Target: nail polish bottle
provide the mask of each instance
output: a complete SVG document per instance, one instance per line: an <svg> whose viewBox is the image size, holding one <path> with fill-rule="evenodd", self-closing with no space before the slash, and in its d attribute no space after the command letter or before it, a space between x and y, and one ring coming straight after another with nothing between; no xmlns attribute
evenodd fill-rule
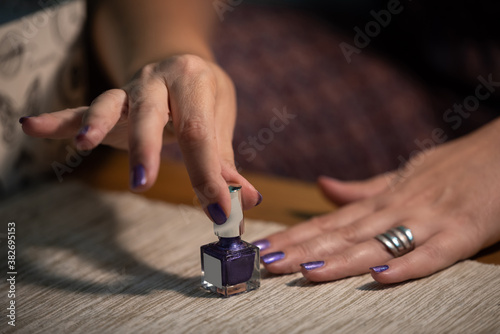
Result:
<svg viewBox="0 0 500 334"><path fill-rule="evenodd" d="M258 247L244 241L240 237L244 230L244 221L241 203L240 185L230 185L229 190L231 197L231 212L226 222L221 225L213 225L215 234L220 240L200 247L201 255L202 276L201 281L202 287L218 294L224 297L228 297L260 288L260 260Z"/></svg>

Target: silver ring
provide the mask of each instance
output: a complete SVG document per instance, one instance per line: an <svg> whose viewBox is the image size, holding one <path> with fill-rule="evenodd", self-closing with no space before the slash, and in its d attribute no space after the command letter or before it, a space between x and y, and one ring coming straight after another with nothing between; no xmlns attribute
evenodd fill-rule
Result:
<svg viewBox="0 0 500 334"><path fill-rule="evenodd" d="M414 238L411 230L403 226L397 226L399 227L389 229L386 233L383 233L376 236L375 239L381 242L390 252L394 257L399 257L409 252L415 248Z"/></svg>
<svg viewBox="0 0 500 334"><path fill-rule="evenodd" d="M392 228L386 233L390 233L398 238L403 244L405 248L410 248L411 246L411 244L405 233L400 230L396 228Z"/></svg>
<svg viewBox="0 0 500 334"><path fill-rule="evenodd" d="M396 228L405 234L407 238L410 243L410 250L413 250L415 246L414 243L414 238L412 233L411 230L403 226L398 226Z"/></svg>
<svg viewBox="0 0 500 334"><path fill-rule="evenodd" d="M383 234L383 235L390 240L397 249L398 253L399 253L403 252L406 248L403 243L403 241L398 238L398 237L394 235L389 231Z"/></svg>
<svg viewBox="0 0 500 334"><path fill-rule="evenodd" d="M392 254L394 257L398 257L399 253L398 249L396 247L391 241L391 240L387 238L384 234L380 234L375 237L378 241L379 241L383 243Z"/></svg>

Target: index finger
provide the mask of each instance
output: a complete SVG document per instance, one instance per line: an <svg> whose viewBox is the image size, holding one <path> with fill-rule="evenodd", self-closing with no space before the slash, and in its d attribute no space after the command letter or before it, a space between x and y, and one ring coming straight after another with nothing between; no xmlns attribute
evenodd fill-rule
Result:
<svg viewBox="0 0 500 334"><path fill-rule="evenodd" d="M221 166L215 128L215 80L209 69L202 60L192 57L184 57L177 61L170 71L173 75L168 77L166 83L170 93L170 100L173 123L177 137L191 182L203 208L216 224L222 224L226 221L231 208L229 192L227 190L227 184L221 173Z"/></svg>

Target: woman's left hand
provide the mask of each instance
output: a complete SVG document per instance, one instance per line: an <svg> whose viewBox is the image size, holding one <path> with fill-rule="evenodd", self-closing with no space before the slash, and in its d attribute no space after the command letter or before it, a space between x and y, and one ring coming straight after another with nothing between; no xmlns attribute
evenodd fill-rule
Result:
<svg viewBox="0 0 500 334"><path fill-rule="evenodd" d="M394 283L427 276L475 254L481 249L494 244L500 240L500 152L497 145L500 140L500 121L496 120L481 129L467 136L413 156L404 169L381 175L369 180L360 182L342 182L325 177L319 178L319 186L327 197L337 203L346 205L332 213L317 217L279 233L274 234L255 243L262 249L262 259L267 270L272 273L283 274L301 271L306 278L312 281L330 281L370 272L369 268L374 279L382 283ZM401 224L412 231L416 249L396 259L375 236Z"/></svg>

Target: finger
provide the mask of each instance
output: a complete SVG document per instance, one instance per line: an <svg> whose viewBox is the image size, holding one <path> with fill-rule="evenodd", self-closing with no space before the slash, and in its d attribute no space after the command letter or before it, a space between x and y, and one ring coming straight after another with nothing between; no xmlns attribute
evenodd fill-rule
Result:
<svg viewBox="0 0 500 334"><path fill-rule="evenodd" d="M281 251L287 247L304 242L325 233L333 231L338 228L345 226L364 217L368 216L379 210L380 204L376 201L371 199L369 200L353 203L339 209L331 213L317 217L303 223L294 226L288 229L271 235L261 240L256 241L253 243L260 247L263 255L270 252Z"/></svg>
<svg viewBox="0 0 500 334"><path fill-rule="evenodd" d="M223 178L215 128L215 101L216 89L213 77L204 63L196 58L189 57L181 60L175 64L172 75L167 79L170 95L173 121L177 137L191 182L203 208L210 218L218 224L222 224L226 221L231 207L229 194L226 180Z"/></svg>
<svg viewBox="0 0 500 334"><path fill-rule="evenodd" d="M310 262L302 264L301 271L308 280L316 282L332 281L352 276L360 275L368 272L370 267L375 263L383 263L390 260L392 256L384 250L382 245L374 239L361 243L347 249L341 253L333 255L321 261L314 261L322 265L311 266Z"/></svg>
<svg viewBox="0 0 500 334"><path fill-rule="evenodd" d="M158 174L160 162L160 157L163 141L163 134L164 128L169 119L168 94L164 81L157 77L152 73L148 72L133 82L126 88L128 96L129 113L128 118L129 155L130 167L130 186L133 191L143 191L149 189L155 182Z"/></svg>
<svg viewBox="0 0 500 334"><path fill-rule="evenodd" d="M469 252L462 241L462 237L447 233L440 233L429 239L419 247L405 255L386 262L382 261L379 263L386 263L371 271L372 277L377 281L385 284L402 282L408 280L424 277L450 266L460 260L472 255L474 252Z"/></svg>
<svg viewBox="0 0 500 334"><path fill-rule="evenodd" d="M88 107L78 107L80 108L68 109L51 113L45 113L37 116L23 117L20 120L24 132L28 135L35 137L55 139L61 139L72 138L77 132L81 125L83 114L87 111Z"/></svg>
<svg viewBox="0 0 500 334"><path fill-rule="evenodd" d="M327 258L335 254L341 254L344 250L371 239L376 235L384 232L391 227L397 224L401 219L403 212L395 212L392 209L382 210L351 223L338 228L332 231L324 230L320 231L315 237L288 247L282 250L283 258L279 261L268 261L268 258L273 258L273 255L269 255L265 250L262 258L268 270L274 273L286 273L298 271L300 269L299 264L315 260Z"/></svg>
<svg viewBox="0 0 500 334"><path fill-rule="evenodd" d="M234 165L228 162L222 162L222 175L225 180L229 182L233 182L242 186L241 190L242 194L242 204L243 210L247 210L252 208L258 205L262 202L263 198L262 194L245 178L240 174L239 174Z"/></svg>
<svg viewBox="0 0 500 334"><path fill-rule="evenodd" d="M94 148L100 144L111 130L116 124L122 115L126 113L128 104L127 99L127 95L123 89L113 89L105 92L98 96L92 103L83 117L80 129L75 138L76 147L80 150L89 150Z"/></svg>
<svg viewBox="0 0 500 334"><path fill-rule="evenodd" d="M373 235L369 240L354 245L323 259L317 258L307 263L301 263L301 270L305 277L312 281L329 281L351 276L367 273L371 267L376 269L381 264L386 263L390 263L394 257L384 244L375 239ZM436 224L430 224L424 228L418 228L421 224L421 220L405 221L404 225L411 228L417 248L420 244L424 244L437 232ZM392 227L399 225L395 223Z"/></svg>
<svg viewBox="0 0 500 334"><path fill-rule="evenodd" d="M351 181L347 182L338 180L325 176L320 176L318 179L318 185L320 189L326 197L335 203L340 205L368 198L378 194L382 192L388 188L391 180L391 173L385 173L364 181Z"/></svg>

